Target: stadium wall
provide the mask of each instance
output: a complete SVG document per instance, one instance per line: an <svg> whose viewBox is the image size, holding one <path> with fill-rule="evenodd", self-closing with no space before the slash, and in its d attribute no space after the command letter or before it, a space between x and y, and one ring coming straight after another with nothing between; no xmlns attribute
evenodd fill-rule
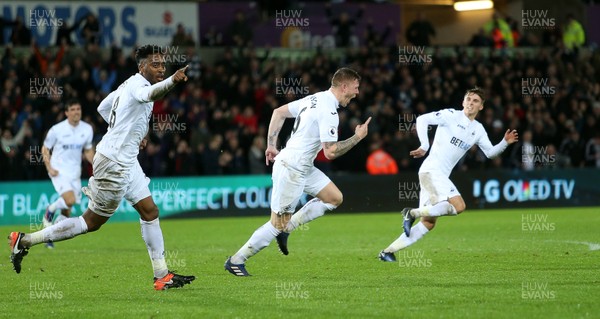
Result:
<svg viewBox="0 0 600 319"><path fill-rule="evenodd" d="M600 171L596 169L566 169L561 170L539 170L527 172L512 170L498 170L455 172L451 178L464 198L469 209L498 208L600 206ZM254 176L152 178L149 187L163 217L202 217L268 215L271 186L270 175ZM397 175L378 176L364 175L335 175L331 177L344 194L344 203L335 212L354 213L397 211L404 207L414 207L418 205L419 187L417 173L402 173ZM0 225L29 225L32 231L41 228L43 212L49 204L57 198L50 181L0 183ZM140 217L124 199L111 221L137 221ZM87 206L87 197L83 197L80 203L75 206L73 214L80 215ZM304 196L298 206L303 205L309 198ZM85 186L88 181L82 181Z"/></svg>

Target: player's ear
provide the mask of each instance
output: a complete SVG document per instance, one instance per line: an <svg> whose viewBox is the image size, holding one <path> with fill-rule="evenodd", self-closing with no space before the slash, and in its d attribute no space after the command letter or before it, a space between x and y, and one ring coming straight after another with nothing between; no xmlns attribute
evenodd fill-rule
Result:
<svg viewBox="0 0 600 319"><path fill-rule="evenodd" d="M139 63L138 66L138 70L140 74L143 74L143 72L142 72L145 67L146 61L147 61L146 59L142 59Z"/></svg>

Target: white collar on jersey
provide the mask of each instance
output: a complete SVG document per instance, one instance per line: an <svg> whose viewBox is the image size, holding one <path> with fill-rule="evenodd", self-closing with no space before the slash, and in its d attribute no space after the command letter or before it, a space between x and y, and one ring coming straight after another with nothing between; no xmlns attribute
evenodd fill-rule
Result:
<svg viewBox="0 0 600 319"><path fill-rule="evenodd" d="M333 93L329 88L327 91L326 89L326 91L330 97L334 102L336 106L336 108L337 110L340 106L339 102Z"/></svg>

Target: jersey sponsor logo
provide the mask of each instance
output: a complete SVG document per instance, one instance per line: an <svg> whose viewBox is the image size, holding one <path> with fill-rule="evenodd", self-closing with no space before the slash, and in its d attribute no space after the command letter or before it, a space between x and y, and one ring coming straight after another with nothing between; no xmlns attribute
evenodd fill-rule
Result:
<svg viewBox="0 0 600 319"><path fill-rule="evenodd" d="M464 150L469 150L471 147L471 145L455 137L452 137L450 143Z"/></svg>
<svg viewBox="0 0 600 319"><path fill-rule="evenodd" d="M460 124L458 124L457 127L462 128L460 129L466 130L466 127Z"/></svg>
<svg viewBox="0 0 600 319"><path fill-rule="evenodd" d="M81 144L66 144L62 145L62 148L66 150L73 149L81 149L83 145Z"/></svg>

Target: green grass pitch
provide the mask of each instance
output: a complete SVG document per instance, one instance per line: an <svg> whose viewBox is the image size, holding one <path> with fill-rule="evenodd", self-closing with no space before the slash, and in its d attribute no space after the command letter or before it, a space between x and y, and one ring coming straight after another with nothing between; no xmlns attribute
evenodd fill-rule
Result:
<svg viewBox="0 0 600 319"><path fill-rule="evenodd" d="M468 211L457 217L442 217L436 229L414 245L396 254L398 263L384 263L375 259L378 253L400 235L402 219L398 213L330 214L303 227L292 234L289 242L290 256L279 254L275 242L248 262L247 267L253 277L237 278L223 270L223 264L268 217L259 217L180 220L162 220L168 261L178 273L197 275L196 282L181 289L154 292L149 258L137 223L108 223L100 231L56 244L55 250L48 250L42 245L34 247L24 260L21 275L13 272L6 246L0 263L2 288L0 298L0 317L23 318L447 318L599 318L600 284L600 213L597 208L567 208L563 209L535 209ZM28 231L28 226L4 227L0 231L5 236L12 230Z"/></svg>

